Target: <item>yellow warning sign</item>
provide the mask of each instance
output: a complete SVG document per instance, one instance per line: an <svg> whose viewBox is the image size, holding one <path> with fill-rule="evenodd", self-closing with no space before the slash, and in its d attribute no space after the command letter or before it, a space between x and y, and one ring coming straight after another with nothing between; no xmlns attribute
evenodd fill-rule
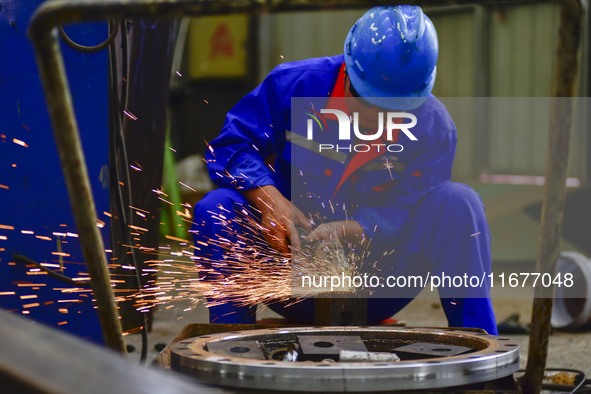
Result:
<svg viewBox="0 0 591 394"><path fill-rule="evenodd" d="M189 76L193 78L222 77L243 77L247 74L246 59L246 47L248 31L248 15L230 15L228 16L213 16L193 18L190 25L189 34L189 50L188 59Z"/></svg>

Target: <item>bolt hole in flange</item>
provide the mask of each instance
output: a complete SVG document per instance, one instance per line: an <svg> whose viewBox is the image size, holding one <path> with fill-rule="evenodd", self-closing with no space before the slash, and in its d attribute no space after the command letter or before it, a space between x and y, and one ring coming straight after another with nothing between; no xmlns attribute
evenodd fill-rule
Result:
<svg viewBox="0 0 591 394"><path fill-rule="evenodd" d="M208 335L209 338L197 337L185 340L179 345L171 344L171 368L215 385L260 390L315 392L371 391L375 392L396 390L400 392L467 385L488 381L492 375L499 378L511 375L519 368L519 346L506 338L500 339L489 335L460 330L452 331L433 329L394 327L342 327L296 327L268 330L256 330ZM339 361L339 355L342 351L383 354L393 353L400 355L400 362L371 362ZM185 341L191 341L190 348L206 350L202 355L190 357L178 348L190 345ZM286 361L285 354L296 351L299 355L293 361ZM372 376L372 385L367 384L367 376ZM235 367L240 373L230 373Z"/></svg>
<svg viewBox="0 0 591 394"><path fill-rule="evenodd" d="M324 341L317 341L319 342L315 342L313 345L320 348L329 348L334 347L334 344L330 342Z"/></svg>
<svg viewBox="0 0 591 394"><path fill-rule="evenodd" d="M229 350L233 353L237 353L241 354L246 353L250 351L250 348L238 346L237 347L233 347Z"/></svg>

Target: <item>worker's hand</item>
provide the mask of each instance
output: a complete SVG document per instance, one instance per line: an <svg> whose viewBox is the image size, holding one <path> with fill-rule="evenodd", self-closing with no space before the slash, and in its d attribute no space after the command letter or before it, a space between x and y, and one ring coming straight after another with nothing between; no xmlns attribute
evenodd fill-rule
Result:
<svg viewBox="0 0 591 394"><path fill-rule="evenodd" d="M353 243L361 241L364 236L364 230L358 222L353 220L347 220L345 221L338 221L321 224L308 234L306 240L312 242L322 240L328 240L341 239Z"/></svg>
<svg viewBox="0 0 591 394"><path fill-rule="evenodd" d="M261 224L264 229L263 234L270 246L282 253L289 253L289 245L297 248L301 247L299 235L296 228L299 227L306 231L311 230L311 225L303 213L288 200L273 186L269 185L245 191L244 194L249 201L261 212Z"/></svg>

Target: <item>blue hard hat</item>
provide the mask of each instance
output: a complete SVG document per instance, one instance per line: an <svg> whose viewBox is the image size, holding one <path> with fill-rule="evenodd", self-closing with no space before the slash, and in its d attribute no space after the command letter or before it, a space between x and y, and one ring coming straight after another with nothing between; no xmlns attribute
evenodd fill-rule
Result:
<svg viewBox="0 0 591 394"><path fill-rule="evenodd" d="M356 92L370 103L381 107L403 110L413 109L421 105L430 93L435 82L438 51L438 40L434 25L418 6L401 5L403 6L382 6L371 8L351 28L346 38L344 48L344 57L350 81Z"/></svg>

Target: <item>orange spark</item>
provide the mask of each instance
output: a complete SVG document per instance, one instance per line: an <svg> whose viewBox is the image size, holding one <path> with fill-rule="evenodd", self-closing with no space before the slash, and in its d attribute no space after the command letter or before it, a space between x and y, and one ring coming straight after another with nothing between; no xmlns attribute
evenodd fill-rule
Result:
<svg viewBox="0 0 591 394"><path fill-rule="evenodd" d="M23 141L15 138L13 138L13 142L16 144L24 147L27 148L29 147L29 145Z"/></svg>

